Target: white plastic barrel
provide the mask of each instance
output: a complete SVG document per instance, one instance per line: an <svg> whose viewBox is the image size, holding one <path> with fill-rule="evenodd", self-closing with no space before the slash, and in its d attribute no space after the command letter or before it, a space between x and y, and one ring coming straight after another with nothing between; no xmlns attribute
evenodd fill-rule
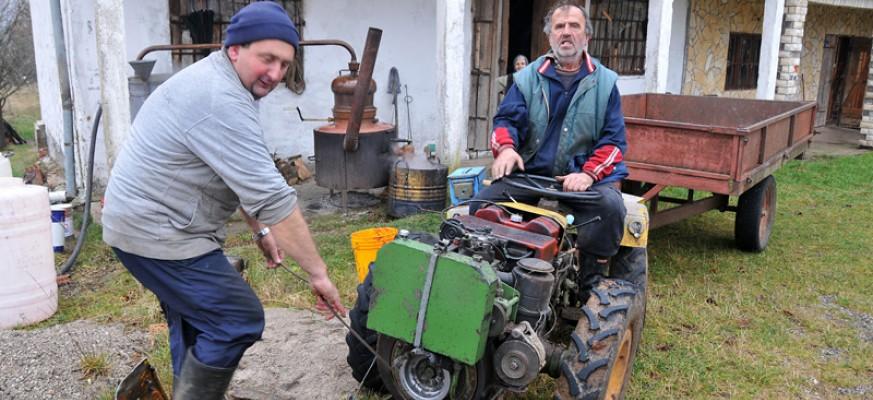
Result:
<svg viewBox="0 0 873 400"><path fill-rule="evenodd" d="M43 186L24 185L20 178L0 178L0 256L0 323L0 330L41 321L53 315L57 309L57 288L54 264L54 258L51 247L51 227L48 191Z"/></svg>
<svg viewBox="0 0 873 400"><path fill-rule="evenodd" d="M0 153L0 177L11 177L12 175L11 164L9 160L4 156ZM0 140L4 140L1 137Z"/></svg>

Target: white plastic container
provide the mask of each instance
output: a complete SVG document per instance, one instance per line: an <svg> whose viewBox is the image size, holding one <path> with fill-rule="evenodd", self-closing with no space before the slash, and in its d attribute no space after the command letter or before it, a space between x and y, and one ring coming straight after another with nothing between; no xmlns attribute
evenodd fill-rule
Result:
<svg viewBox="0 0 873 400"><path fill-rule="evenodd" d="M1 154L0 155L0 177L12 177L11 163L10 162L6 157Z"/></svg>
<svg viewBox="0 0 873 400"><path fill-rule="evenodd" d="M0 256L0 323L0 330L39 322L53 315L57 309L57 288L54 264L54 258L51 247L51 227L48 191L43 186L24 185L21 179L0 178Z"/></svg>

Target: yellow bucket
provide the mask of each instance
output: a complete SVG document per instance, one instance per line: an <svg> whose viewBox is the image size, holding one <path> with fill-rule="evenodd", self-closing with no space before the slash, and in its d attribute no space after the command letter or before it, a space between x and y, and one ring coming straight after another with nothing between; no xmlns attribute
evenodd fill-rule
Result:
<svg viewBox="0 0 873 400"><path fill-rule="evenodd" d="M351 244L354 254L359 284L363 282L368 272L370 263L375 261L378 250L385 244L393 240L398 231L397 228L389 227L377 227L358 231L351 234Z"/></svg>

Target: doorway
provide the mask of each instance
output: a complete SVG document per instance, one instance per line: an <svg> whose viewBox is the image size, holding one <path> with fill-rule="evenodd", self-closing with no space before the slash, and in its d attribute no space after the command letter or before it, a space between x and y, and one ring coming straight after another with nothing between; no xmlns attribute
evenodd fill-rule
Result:
<svg viewBox="0 0 873 400"><path fill-rule="evenodd" d="M864 37L827 35L824 44L820 89L817 99L820 107L816 117L816 125L836 125L847 128L859 130L869 67L871 46L873 39Z"/></svg>

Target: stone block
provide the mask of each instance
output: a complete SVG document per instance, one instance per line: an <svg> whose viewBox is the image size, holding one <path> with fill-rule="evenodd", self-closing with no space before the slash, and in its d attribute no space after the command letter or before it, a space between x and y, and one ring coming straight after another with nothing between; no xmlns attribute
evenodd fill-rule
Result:
<svg viewBox="0 0 873 400"><path fill-rule="evenodd" d="M794 22L799 21L805 21L805 15L799 14L786 14L785 16L785 20L788 21Z"/></svg>
<svg viewBox="0 0 873 400"><path fill-rule="evenodd" d="M801 38L797 36L789 35L785 35L781 36L780 41L782 43L801 43Z"/></svg>
<svg viewBox="0 0 873 400"><path fill-rule="evenodd" d="M797 52L799 53L802 49L802 45L798 43L782 43L781 48L781 49L786 51Z"/></svg>
<svg viewBox="0 0 873 400"><path fill-rule="evenodd" d="M783 30L782 34L786 36L791 36L802 37L803 35L803 29L789 28Z"/></svg>
<svg viewBox="0 0 873 400"><path fill-rule="evenodd" d="M873 140L867 139L869 140L859 140L859 147L867 149L873 149Z"/></svg>

